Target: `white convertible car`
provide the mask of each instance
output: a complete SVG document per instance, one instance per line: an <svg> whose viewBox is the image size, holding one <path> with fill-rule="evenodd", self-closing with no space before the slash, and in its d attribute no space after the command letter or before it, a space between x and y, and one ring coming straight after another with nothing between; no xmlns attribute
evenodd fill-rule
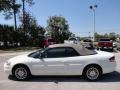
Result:
<svg viewBox="0 0 120 90"><path fill-rule="evenodd" d="M109 73L114 71L116 66L115 56L111 53L100 51L89 50L80 45L74 44L54 44L56 45L52 45L44 49L28 54L17 56L8 60L4 65L4 71L10 75L10 74L14 76L17 80L24 80L28 79L33 75L82 75L88 80L97 80L102 74Z"/></svg>

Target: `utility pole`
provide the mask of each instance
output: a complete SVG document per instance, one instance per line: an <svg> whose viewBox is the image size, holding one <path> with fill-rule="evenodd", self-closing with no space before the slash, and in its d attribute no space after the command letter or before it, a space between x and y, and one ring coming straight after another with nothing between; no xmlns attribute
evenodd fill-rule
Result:
<svg viewBox="0 0 120 90"><path fill-rule="evenodd" d="M95 18L96 20L95 15L95 11L98 6L96 5L92 6L90 6L90 8L93 12L93 18L94 16L93 20L94 18L93 23L93 30L94 28L93 35L93 46L95 43L95 38L96 26L96 22Z"/></svg>
<svg viewBox="0 0 120 90"><path fill-rule="evenodd" d="M89 38L91 41L91 36L89 31Z"/></svg>

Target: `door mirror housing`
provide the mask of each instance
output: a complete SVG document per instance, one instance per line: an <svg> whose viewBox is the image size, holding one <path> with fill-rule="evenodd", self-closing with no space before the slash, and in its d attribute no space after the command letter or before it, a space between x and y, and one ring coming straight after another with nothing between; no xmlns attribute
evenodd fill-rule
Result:
<svg viewBox="0 0 120 90"><path fill-rule="evenodd" d="M44 53L40 53L40 59L44 58Z"/></svg>

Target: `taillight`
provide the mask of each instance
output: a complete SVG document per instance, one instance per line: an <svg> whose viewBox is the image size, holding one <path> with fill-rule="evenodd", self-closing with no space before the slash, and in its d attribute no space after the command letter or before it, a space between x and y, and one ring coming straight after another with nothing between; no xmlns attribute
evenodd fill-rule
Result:
<svg viewBox="0 0 120 90"><path fill-rule="evenodd" d="M110 58L109 59L110 62L115 62L115 56L114 56Z"/></svg>

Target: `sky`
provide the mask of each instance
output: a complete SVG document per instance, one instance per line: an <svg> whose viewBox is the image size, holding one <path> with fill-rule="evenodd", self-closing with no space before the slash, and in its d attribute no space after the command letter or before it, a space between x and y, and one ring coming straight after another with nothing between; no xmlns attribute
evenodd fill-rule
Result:
<svg viewBox="0 0 120 90"><path fill-rule="evenodd" d="M103 34L106 33L112 32L119 33L120 35L120 0L34 0L34 5L30 7L26 6L26 10L30 12L35 17L36 17L38 24L45 27L47 26L47 22L46 22L50 16L55 16L53 15L61 16L65 17L68 22L70 28L68 29L72 32L78 36L88 36L90 31L90 35L93 35L93 12L89 7L89 6L97 4L98 6L95 11L96 13L96 32ZM0 24L5 24L14 25L14 21L13 19L7 20L5 20L3 15L1 12L0 17ZM19 21L18 19L18 23L19 25Z"/></svg>

